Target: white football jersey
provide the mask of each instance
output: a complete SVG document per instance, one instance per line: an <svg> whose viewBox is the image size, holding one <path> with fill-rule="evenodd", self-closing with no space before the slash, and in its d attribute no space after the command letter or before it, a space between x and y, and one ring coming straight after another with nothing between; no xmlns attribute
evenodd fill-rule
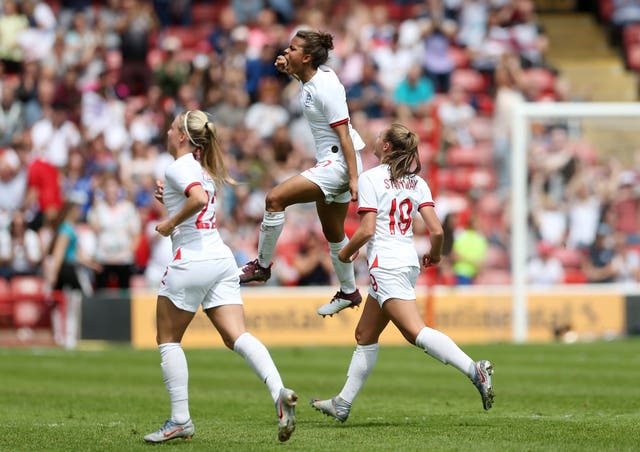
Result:
<svg viewBox="0 0 640 452"><path fill-rule="evenodd" d="M421 207L435 205L428 184L419 176L406 177L392 183L390 179L388 165L382 164L362 173L359 177L359 203L358 212L377 212L375 235L369 241L367 245L367 257L369 268L379 267L389 269L410 266L420 266L419 260L413 240L413 219Z"/></svg>
<svg viewBox="0 0 640 452"><path fill-rule="evenodd" d="M333 70L325 66L320 66L314 76L307 82L302 84L300 94L300 100L303 113L309 124L314 140L316 148L316 160L320 162L328 160L344 160L339 138L333 129L336 125L348 124L351 138L356 151L363 149L365 145L362 139L355 129L351 126L344 87Z"/></svg>
<svg viewBox="0 0 640 452"><path fill-rule="evenodd" d="M216 226L216 190L214 181L191 153L177 159L166 168L163 201L171 218L182 209L186 201L188 192L194 185L201 185L207 193L209 201L202 210L177 226L171 234L173 254L187 252L190 260L207 259L232 256L231 250L224 244Z"/></svg>

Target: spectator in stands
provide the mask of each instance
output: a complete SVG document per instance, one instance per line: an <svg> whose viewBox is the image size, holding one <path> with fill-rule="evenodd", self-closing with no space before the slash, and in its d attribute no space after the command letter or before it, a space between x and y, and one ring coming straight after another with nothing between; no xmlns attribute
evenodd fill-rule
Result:
<svg viewBox="0 0 640 452"><path fill-rule="evenodd" d="M434 86L430 79L423 73L422 65L415 64L410 67L406 76L399 84L396 88L393 95L393 99L395 106L395 114L406 122L414 118L425 118L429 116L429 109L433 98L435 94Z"/></svg>
<svg viewBox="0 0 640 452"><path fill-rule="evenodd" d="M85 201L81 195L74 194L65 203L58 215L52 223L53 237L47 249L47 256L43 271L46 285L51 289L60 290L80 290L86 295L93 293L93 287L87 270L97 272L101 271L101 267L86 254L79 241L77 226L80 221L82 213L82 205Z"/></svg>
<svg viewBox="0 0 640 452"><path fill-rule="evenodd" d="M476 228L474 215L467 214L468 218L465 225L454 237L452 252L453 264L453 270L456 276L456 283L459 285L468 285L472 284L475 277L483 267L484 261L487 255L488 249L488 241Z"/></svg>
<svg viewBox="0 0 640 452"><path fill-rule="evenodd" d="M640 3L636 0L611 0L612 6L612 10L610 18L611 30L613 44L620 44L622 37L622 33L625 27L629 24L640 22Z"/></svg>
<svg viewBox="0 0 640 452"><path fill-rule="evenodd" d="M196 88L187 81L179 86L177 94L175 98L175 104L173 107L173 112L179 111L182 109L197 109L200 105L200 101L197 96Z"/></svg>
<svg viewBox="0 0 640 452"><path fill-rule="evenodd" d="M601 214L602 204L602 200L594 191L593 186L585 174L581 174L567 189L568 207L568 223L567 246L582 249L586 248L594 241Z"/></svg>
<svg viewBox="0 0 640 452"><path fill-rule="evenodd" d="M248 28L247 43L247 58L250 60L260 57L266 46L268 51L263 58L267 58L269 51L268 47L273 47L273 59L278 53L279 48L282 27L278 23L277 15L273 9L269 8L263 8L257 15L255 22L251 23Z"/></svg>
<svg viewBox="0 0 640 452"><path fill-rule="evenodd" d="M549 285L560 284L564 282L564 270L562 264L558 258L553 255L553 246L543 241L539 241L537 247L537 255L530 259L527 265L527 282L536 285Z"/></svg>
<svg viewBox="0 0 640 452"><path fill-rule="evenodd" d="M234 8L229 5L222 8L217 18L218 22L214 25L212 30L208 37L208 41L211 45L218 55L222 56L231 45L232 38L231 33L238 24Z"/></svg>
<svg viewBox="0 0 640 452"><path fill-rule="evenodd" d="M63 195L65 199L75 193L82 193L86 203L82 204L82 219L84 220L93 201L94 188L95 184L94 177L89 171L86 164L86 160L83 154L80 150L74 150L69 155L68 162L61 175L61 186Z"/></svg>
<svg viewBox="0 0 640 452"><path fill-rule="evenodd" d="M293 266L295 269L298 277L296 285L302 286L317 285L331 285L333 270L331 259L327 251L325 242L318 234L313 231L309 231L303 241L301 239L300 248L293 258Z"/></svg>
<svg viewBox="0 0 640 452"><path fill-rule="evenodd" d="M399 38L399 34L395 33L389 46L381 46L373 51L372 55L378 67L379 81L385 90L386 94L391 98L398 86L406 77L411 67L420 61L419 54L415 48L401 45Z"/></svg>
<svg viewBox="0 0 640 452"><path fill-rule="evenodd" d="M519 0L514 3L514 22L511 26L511 31L523 68L538 67L544 67L546 64L545 55L549 46L549 40L537 18L535 4L533 0Z"/></svg>
<svg viewBox="0 0 640 452"><path fill-rule="evenodd" d="M597 230L596 236L593 244L589 247L587 257L584 262L583 269L589 283L608 283L615 281L616 269L613 264L614 252L614 241L615 243L614 231L605 223L601 223Z"/></svg>
<svg viewBox="0 0 640 452"><path fill-rule="evenodd" d="M91 60L102 38L99 33L99 30L95 29L86 11L82 9L78 9L73 14L71 26L66 31L64 35L64 45L65 61L69 67L75 67L84 68Z"/></svg>
<svg viewBox="0 0 640 452"><path fill-rule="evenodd" d="M287 124L289 120L289 113L280 103L280 86L275 78L266 78L262 80L259 88L258 101L250 105L246 111L245 122L245 126L249 129L254 131L261 139L268 139L272 137L277 127Z"/></svg>
<svg viewBox="0 0 640 452"><path fill-rule="evenodd" d="M81 111L82 93L79 87L79 74L77 66L73 66L67 70L57 82L55 88L54 98L68 105L67 119L77 127L81 121Z"/></svg>
<svg viewBox="0 0 640 452"><path fill-rule="evenodd" d="M566 190L568 185L576 173L577 164L577 160L568 131L564 126L552 126L548 133L548 144L545 145L545 153L536 155L541 163L545 178L544 185L544 191L552 197L558 202L562 202Z"/></svg>
<svg viewBox="0 0 640 452"><path fill-rule="evenodd" d="M393 23L389 17L387 4L374 5L368 12L368 21L360 28L358 38L360 42L368 43L369 47L368 50L389 46L394 38L395 28Z"/></svg>
<svg viewBox="0 0 640 452"><path fill-rule="evenodd" d="M547 194L542 194L539 203L532 205L533 212L532 213L534 224L539 237L544 241L554 246L560 246L566 243L568 228L568 218L565 205L557 201L551 196Z"/></svg>
<svg viewBox="0 0 640 452"><path fill-rule="evenodd" d="M226 84L221 86L222 90L222 99L218 104L207 106L207 112L211 113L218 120L220 125L226 127L233 129L240 128L245 129L245 120L248 108L250 104L249 97L244 89L237 84Z"/></svg>
<svg viewBox="0 0 640 452"><path fill-rule="evenodd" d="M23 11L26 15L29 21L30 26L20 32L16 39L22 50L24 60L41 60L49 54L53 46L56 39L56 17L50 5L46 2L38 0L31 0L22 2Z"/></svg>
<svg viewBox="0 0 640 452"><path fill-rule="evenodd" d="M17 153L13 148L9 148L0 153L0 228L6 228L14 212L18 211L23 207L26 195L27 187L27 173L24 164L19 156L25 154L21 143L17 143L15 147L19 150Z"/></svg>
<svg viewBox="0 0 640 452"><path fill-rule="evenodd" d="M38 229L45 224L48 224L56 218L64 204L62 194L59 175L59 170L53 165L47 161L39 157L35 157L28 162L27 173L27 189L24 206L28 210L33 210L37 212L30 223L30 227Z"/></svg>
<svg viewBox="0 0 640 452"><path fill-rule="evenodd" d="M97 246L95 259L103 269L96 276L96 287L100 289L109 287L128 288L130 284L130 279L134 269L134 252L137 246L141 230L141 220L135 206L126 198L121 190L119 181L116 176L106 175L102 182L102 196L96 195L97 200L89 211L88 221L97 236Z"/></svg>
<svg viewBox="0 0 640 452"><path fill-rule="evenodd" d="M232 31L230 36L231 38L231 45L226 50L224 54L224 60L226 67L231 69L240 70L244 73L246 71L246 67L248 56L248 46L249 28L244 25L237 25Z"/></svg>
<svg viewBox="0 0 640 452"><path fill-rule="evenodd" d="M615 216L615 231L625 233L633 243L640 243L640 187L635 173L630 170L622 172L618 177L618 186L611 203L611 208Z"/></svg>
<svg viewBox="0 0 640 452"><path fill-rule="evenodd" d="M274 42L266 41L257 57L248 57L246 64L246 83L245 88L250 98L251 103L260 102L260 90L263 84L273 79L279 79L279 74L275 68L273 62L277 56L279 50Z"/></svg>
<svg viewBox="0 0 640 452"><path fill-rule="evenodd" d="M60 0L60 7L58 11L59 21L59 27L63 29L69 28L71 24L76 11L83 11L87 14L93 13L92 8L92 0Z"/></svg>
<svg viewBox="0 0 640 452"><path fill-rule="evenodd" d="M160 27L163 28L174 25L181 26L189 26L192 22L191 12L192 0L153 0L153 8L159 22Z"/></svg>
<svg viewBox="0 0 640 452"><path fill-rule="evenodd" d="M442 138L444 147L447 148L452 145L469 146L473 145L474 141L469 128L470 121L476 117L476 112L467 99L466 91L461 86L452 85L449 90L447 98L439 104L437 113L442 126Z"/></svg>
<svg viewBox="0 0 640 452"><path fill-rule="evenodd" d="M630 247L626 234L618 232L614 234L615 238L614 253L612 264L615 274L614 281L620 283L627 283L633 287L637 287L637 284L640 280L640 253L637 248Z"/></svg>
<svg viewBox="0 0 640 452"><path fill-rule="evenodd" d="M36 232L28 228L23 210L17 210L13 214L10 226L8 230L4 229L0 230L0 267L3 277L8 278L18 275L38 275L40 272L40 266L42 262L42 246L40 238Z"/></svg>
<svg viewBox="0 0 640 452"><path fill-rule="evenodd" d="M91 141L100 136L107 149L118 151L122 149L128 140L128 136L124 121L124 110L122 102L118 97L115 90L114 78L115 74L105 69L101 72L95 89L85 91L82 96L81 123L87 140Z"/></svg>
<svg viewBox="0 0 640 452"><path fill-rule="evenodd" d="M260 12L264 7L264 0L231 0L231 4L236 18L239 24L246 24L254 22Z"/></svg>
<svg viewBox="0 0 640 452"><path fill-rule="evenodd" d="M39 99L39 86L41 79L41 68L39 62L35 61L23 62L16 95L22 104L22 117L24 128L29 128L40 118L41 114Z"/></svg>
<svg viewBox="0 0 640 452"><path fill-rule="evenodd" d="M115 28L120 38L120 50L122 57L122 68L121 77L122 83L128 88L130 95L138 95L143 93L146 85L151 77L150 69L147 64L149 36L159 28L159 24L151 3L139 0L123 0L121 7L117 12Z"/></svg>
<svg viewBox="0 0 640 452"><path fill-rule="evenodd" d="M155 175L155 167L157 159L157 148L141 139L137 139L132 142L129 153L123 153L118 163L119 169L119 179L122 183L128 195L134 199L138 194L139 188L145 185L148 178L154 179Z"/></svg>
<svg viewBox="0 0 640 452"><path fill-rule="evenodd" d="M455 64L452 58L450 50L451 43L455 38L458 31L458 27L454 17L448 15L443 0L428 0L429 9L426 15L422 20L423 54L423 66L425 73L430 79L437 93L445 93L449 90L451 73L455 68Z"/></svg>
<svg viewBox="0 0 640 452"><path fill-rule="evenodd" d="M17 96L17 83L14 81L6 80L1 84L0 91L0 148L12 145L14 135L22 131L23 127L23 104Z"/></svg>
<svg viewBox="0 0 640 452"><path fill-rule="evenodd" d="M377 119L385 117L392 108L385 95L384 89L377 79L377 67L375 61L366 57L363 61L361 79L349 87L346 92L347 100L350 111L363 111L369 119Z"/></svg>
<svg viewBox="0 0 640 452"><path fill-rule="evenodd" d="M483 39L471 44L467 49L469 53L471 62L471 67L479 71L488 76L492 77L495 70L505 56L514 55L519 59L514 44L509 26L509 22L512 16L512 7L511 2L503 2L502 4L490 8L488 18L486 34Z"/></svg>
<svg viewBox="0 0 640 452"><path fill-rule="evenodd" d="M165 53L164 59L153 71L153 77L154 83L160 87L163 95L173 97L177 94L178 88L188 80L190 70L189 63L181 57L182 45L180 39L174 36L167 36L162 41L161 46Z"/></svg>
<svg viewBox="0 0 640 452"><path fill-rule="evenodd" d="M19 73L23 59L23 53L18 41L18 37L22 31L27 29L29 25L26 15L20 10L20 2L13 0L7 0L2 3L2 14L0 14L0 60L6 73L12 74Z"/></svg>
<svg viewBox="0 0 640 452"><path fill-rule="evenodd" d="M57 100L53 103L51 110L45 110L45 116L34 124L31 130L31 140L33 144L32 152L56 167L60 169L67 165L69 153L78 147L81 142L81 136L80 131L76 125L71 121L67 117L69 105L61 101Z"/></svg>
<svg viewBox="0 0 640 452"><path fill-rule="evenodd" d="M133 131L135 125L137 124L142 127L146 137L146 141L151 144L160 144L165 131L169 122L169 116L163 105L163 98L160 86L152 83L148 87L144 98L138 98L139 102L138 106L135 112L135 117L129 127L133 140L138 139Z"/></svg>
<svg viewBox="0 0 640 452"><path fill-rule="evenodd" d="M484 0L464 0L460 8L458 18L458 31L456 35L455 40L462 48L472 48L482 42L486 34L490 3Z"/></svg>

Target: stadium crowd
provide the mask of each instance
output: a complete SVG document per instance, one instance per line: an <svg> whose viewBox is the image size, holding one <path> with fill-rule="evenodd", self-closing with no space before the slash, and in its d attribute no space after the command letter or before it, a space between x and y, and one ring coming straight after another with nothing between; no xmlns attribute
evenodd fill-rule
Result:
<svg viewBox="0 0 640 452"><path fill-rule="evenodd" d="M276 72L273 62L298 26L330 31L336 45L329 61L345 85L353 123L368 144L394 119L420 133L424 175L434 192L438 214L445 228L445 258L433 282L441 284L499 284L509 282L510 117L516 103L524 100L553 102L573 100L567 82L544 59L550 44L537 19L533 0L356 0L348 1L316 0L190 1L144 0L74 1L2 0L0 24L0 277L35 273L54 285L63 263L81 263L93 287L157 286L171 254L170 241L153 230L166 213L153 196L154 185L171 159L166 150L165 135L171 119L184 109L202 109L213 116L232 176L241 183L219 193L221 218L217 225L240 265L254 256L267 190L313 164L314 145L297 100L298 82ZM605 158L562 123L542 123L535 127L529 155L530 239L528 250L531 283L638 281L640 274L640 194L638 190L639 157L635 168L625 168L617 159ZM272 285L319 285L335 283L313 205L290 207L276 253ZM62 255L55 252L63 218L77 237L78 254L66 249ZM368 284L366 264L362 256L356 263L358 283ZM356 229L358 221L354 205L346 223L348 236ZM416 236L420 247L428 246L424 227L417 223ZM367 148L362 154L365 170L376 162ZM81 207L75 217L69 213L71 205Z"/></svg>

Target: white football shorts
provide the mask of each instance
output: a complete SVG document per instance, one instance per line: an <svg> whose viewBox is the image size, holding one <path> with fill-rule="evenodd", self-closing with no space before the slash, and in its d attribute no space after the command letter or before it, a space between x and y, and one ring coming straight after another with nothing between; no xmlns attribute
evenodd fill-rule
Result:
<svg viewBox="0 0 640 452"><path fill-rule="evenodd" d="M404 300L416 300L415 285L420 271L419 267L410 266L393 269L373 268L369 270L370 276L369 294L378 301L381 308L388 299L394 298Z"/></svg>
<svg viewBox="0 0 640 452"><path fill-rule="evenodd" d="M349 203L351 199L351 195L349 189L349 175L346 163L339 159L337 160L327 160L319 162L314 166L302 172L301 175L320 187L325 196L325 200L326 204L334 203ZM356 156L358 175L362 170L362 164L360 156L356 151Z"/></svg>
<svg viewBox="0 0 640 452"><path fill-rule="evenodd" d="M190 312L196 312L201 304L203 310L223 305L242 304L239 281L239 272L238 267L233 256L224 258L203 260L192 260L181 258L174 260L168 265L161 283L158 294L169 298L177 308Z"/></svg>

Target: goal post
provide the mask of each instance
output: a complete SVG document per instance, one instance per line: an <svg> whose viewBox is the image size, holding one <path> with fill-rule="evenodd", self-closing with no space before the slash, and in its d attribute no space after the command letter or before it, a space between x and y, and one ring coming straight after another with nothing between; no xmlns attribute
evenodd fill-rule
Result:
<svg viewBox="0 0 640 452"><path fill-rule="evenodd" d="M528 213L527 192L527 154L531 133L531 121L538 119L574 119L603 117L608 118L636 118L640 129L640 102L619 103L615 102L561 102L557 103L549 102L522 102L515 107L511 122L511 143L512 147L511 172L511 260L512 282L512 327L513 341L517 343L526 342L528 330L526 264L527 217Z"/></svg>

